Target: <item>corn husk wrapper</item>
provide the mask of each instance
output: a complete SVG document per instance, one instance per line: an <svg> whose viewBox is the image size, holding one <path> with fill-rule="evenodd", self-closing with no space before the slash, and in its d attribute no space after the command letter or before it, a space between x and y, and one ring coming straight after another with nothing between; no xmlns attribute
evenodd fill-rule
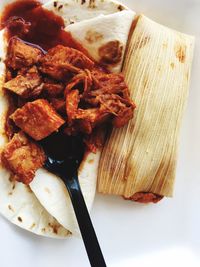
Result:
<svg viewBox="0 0 200 267"><path fill-rule="evenodd" d="M139 18L133 33L130 38L124 64L123 71L131 92L131 97L137 105L134 117L124 129L114 129L107 141L101 157L98 178L98 190L100 193L120 195L127 197L131 197L137 192L150 192L164 196L172 197L175 177L179 134L183 113L188 95L188 91L193 53L194 41L193 37L172 30L154 22L142 15Z"/></svg>

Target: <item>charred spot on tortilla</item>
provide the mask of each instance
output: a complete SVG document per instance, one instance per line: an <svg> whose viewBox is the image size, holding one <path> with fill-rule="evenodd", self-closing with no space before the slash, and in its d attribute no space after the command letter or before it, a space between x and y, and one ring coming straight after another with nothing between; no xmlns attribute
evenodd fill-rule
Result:
<svg viewBox="0 0 200 267"><path fill-rule="evenodd" d="M51 229L52 227L53 233L58 234L58 230L60 226L61 225L51 224L53 223L48 223L48 225Z"/></svg>
<svg viewBox="0 0 200 267"><path fill-rule="evenodd" d="M22 218L20 217L17 218L19 222L23 222Z"/></svg>
<svg viewBox="0 0 200 267"><path fill-rule="evenodd" d="M53 3L54 7L57 7L58 2L57 1L53 1L55 2Z"/></svg>
<svg viewBox="0 0 200 267"><path fill-rule="evenodd" d="M70 18L69 23L70 25L75 23L75 21L71 19Z"/></svg>
<svg viewBox="0 0 200 267"><path fill-rule="evenodd" d="M81 5L84 5L86 2L86 0L81 0Z"/></svg>
<svg viewBox="0 0 200 267"><path fill-rule="evenodd" d="M113 41L111 41L105 44L100 47L98 53L99 51L100 60L101 64L110 65L119 63L122 59L123 49L123 44L122 44L117 40Z"/></svg>
<svg viewBox="0 0 200 267"><path fill-rule="evenodd" d="M8 205L8 209L12 211L13 213L14 211L14 210L12 206L10 205Z"/></svg>
<svg viewBox="0 0 200 267"><path fill-rule="evenodd" d="M89 30L86 32L85 39L86 41L91 44L99 41L103 39L103 34L100 33L94 30Z"/></svg>
<svg viewBox="0 0 200 267"><path fill-rule="evenodd" d="M120 4L121 5L118 5L117 9L120 11L122 11L126 8Z"/></svg>
<svg viewBox="0 0 200 267"><path fill-rule="evenodd" d="M61 6L58 6L58 11L60 11L63 7L63 5L59 5Z"/></svg>

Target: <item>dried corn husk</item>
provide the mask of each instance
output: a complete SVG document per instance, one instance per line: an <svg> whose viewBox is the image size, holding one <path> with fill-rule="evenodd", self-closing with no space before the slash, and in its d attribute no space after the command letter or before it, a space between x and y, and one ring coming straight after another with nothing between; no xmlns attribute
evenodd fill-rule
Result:
<svg viewBox="0 0 200 267"><path fill-rule="evenodd" d="M127 197L131 197L137 192L150 192L164 196L172 196L175 177L179 131L181 125L182 117L188 95L188 88L190 76L190 72L193 54L194 38L190 36L177 32L156 23L142 15L139 18L133 33L130 38L123 69L125 77L131 91L131 96L137 106L134 119L123 129L117 129L113 130L105 145L101 158L98 179L98 191L102 193L120 195Z"/></svg>

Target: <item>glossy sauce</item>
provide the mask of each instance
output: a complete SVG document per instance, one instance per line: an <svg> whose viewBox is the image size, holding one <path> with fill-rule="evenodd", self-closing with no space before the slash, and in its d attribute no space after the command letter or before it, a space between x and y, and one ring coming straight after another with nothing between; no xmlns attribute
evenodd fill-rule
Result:
<svg viewBox="0 0 200 267"><path fill-rule="evenodd" d="M40 2L33 0L21 0L12 3L6 6L2 14L1 19L1 29L7 26L8 34L8 38L11 38L13 36L19 36L22 40L41 46L45 51L59 44L77 49L81 51L86 52L84 48L77 42L73 39L70 33L64 31L64 27L65 27L63 18L57 15L53 12L43 8ZM14 19L21 19L27 27L28 31L27 33L20 32L20 27L12 27L12 23L9 23ZM11 26L8 25L11 24Z"/></svg>

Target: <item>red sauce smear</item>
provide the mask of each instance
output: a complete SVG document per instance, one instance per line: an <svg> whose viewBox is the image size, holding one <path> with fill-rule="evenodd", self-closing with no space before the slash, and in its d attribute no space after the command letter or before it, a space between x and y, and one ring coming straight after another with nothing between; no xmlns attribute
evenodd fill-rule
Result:
<svg viewBox="0 0 200 267"><path fill-rule="evenodd" d="M19 27L9 27L9 22L14 19L21 19L29 30L25 33L20 34L20 38L25 41L31 43L38 45L45 50L47 50L60 44L61 45L71 47L79 50L85 53L87 53L83 47L77 42L72 38L71 34L64 30L65 27L63 18L57 15L53 12L43 8L41 3L35 0L20 0L7 5L6 6L1 17L1 29L7 26L8 36L10 38L13 36L19 36Z"/></svg>

